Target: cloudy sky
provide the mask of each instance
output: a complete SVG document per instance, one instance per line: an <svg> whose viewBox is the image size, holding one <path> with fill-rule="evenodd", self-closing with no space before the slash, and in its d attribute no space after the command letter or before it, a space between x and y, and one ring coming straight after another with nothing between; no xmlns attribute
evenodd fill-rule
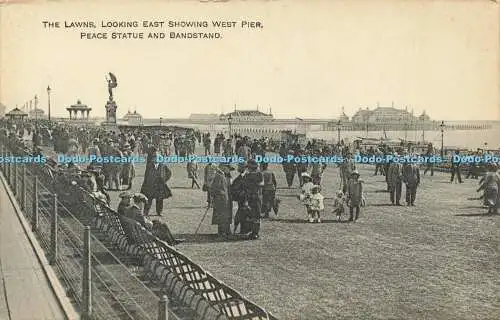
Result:
<svg viewBox="0 0 500 320"><path fill-rule="evenodd" d="M432 118L450 120L483 119L500 119L499 6L491 1L319 1L281 1L206 3L194 1L105 1L43 2L5 5L1 7L0 18L0 101L10 107L21 106L37 94L42 108L47 109L46 85L52 86L52 114L66 115L65 108L80 99L93 108L94 115L103 116L107 93L106 74L111 71L118 77L118 86L115 92L119 116L135 108L146 117L186 117L193 113L217 113L231 111L235 105L240 109L271 109L277 118L332 118L338 116L342 105L349 116L362 106L386 105L406 106L418 113L425 109ZM103 21L133 21L209 21L213 20L242 21L261 21L264 27L260 29L213 29L101 29L45 29L41 21L93 21L97 26ZM223 39L215 40L172 39L156 40L80 40L82 32L167 32L222 32Z"/></svg>

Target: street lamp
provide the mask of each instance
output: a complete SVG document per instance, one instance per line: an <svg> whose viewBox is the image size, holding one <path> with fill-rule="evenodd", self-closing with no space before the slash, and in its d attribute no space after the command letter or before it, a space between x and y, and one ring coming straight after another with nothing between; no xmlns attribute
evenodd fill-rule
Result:
<svg viewBox="0 0 500 320"><path fill-rule="evenodd" d="M426 118L422 117L422 143L425 144L425 119Z"/></svg>
<svg viewBox="0 0 500 320"><path fill-rule="evenodd" d="M340 144L340 138L341 126L341 122L339 119L337 123L338 139L338 144Z"/></svg>
<svg viewBox="0 0 500 320"><path fill-rule="evenodd" d="M405 136L405 140L404 140L406 144L407 140L408 126L407 118L406 120L405 118L404 126Z"/></svg>
<svg viewBox="0 0 500 320"><path fill-rule="evenodd" d="M443 158L444 154L444 130L445 126L444 121L442 121L439 127L440 127L441 135L441 158Z"/></svg>
<svg viewBox="0 0 500 320"><path fill-rule="evenodd" d="M162 127L162 117L158 118L160 119L160 127Z"/></svg>
<svg viewBox="0 0 500 320"><path fill-rule="evenodd" d="M51 118L51 110L50 97L51 89L49 85L46 90L47 90L48 100L48 119L50 122Z"/></svg>
<svg viewBox="0 0 500 320"><path fill-rule="evenodd" d="M227 118L229 130L229 138L231 138L232 134L232 126L231 128L232 122L232 116L230 113L229 116Z"/></svg>
<svg viewBox="0 0 500 320"><path fill-rule="evenodd" d="M366 123L365 126L366 124L366 136L368 139L368 121L369 117L367 115L366 117L366 121L365 119Z"/></svg>

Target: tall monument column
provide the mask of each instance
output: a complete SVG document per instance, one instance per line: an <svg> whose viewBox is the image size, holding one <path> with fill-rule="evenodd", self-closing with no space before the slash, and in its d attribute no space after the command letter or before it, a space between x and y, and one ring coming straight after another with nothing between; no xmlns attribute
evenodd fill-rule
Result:
<svg viewBox="0 0 500 320"><path fill-rule="evenodd" d="M106 110L106 121L102 124L107 130L115 133L119 133L119 129L118 129L116 113L117 105L114 100L113 93L113 89L117 87L117 79L113 73L109 73L109 78L105 77L108 83L108 89L109 97L107 102L105 106Z"/></svg>

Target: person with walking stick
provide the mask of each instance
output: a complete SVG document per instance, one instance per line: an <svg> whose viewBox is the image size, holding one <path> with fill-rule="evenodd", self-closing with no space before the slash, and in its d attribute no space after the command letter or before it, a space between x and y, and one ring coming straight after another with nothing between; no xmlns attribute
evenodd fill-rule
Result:
<svg viewBox="0 0 500 320"><path fill-rule="evenodd" d="M220 240L227 240L227 239L231 233L230 226L232 222L233 215L232 208L232 202L230 189L231 183L231 176L230 172L233 168L227 164L220 164L217 168L210 188L212 199L213 210L212 225L218 225L218 230L217 234Z"/></svg>

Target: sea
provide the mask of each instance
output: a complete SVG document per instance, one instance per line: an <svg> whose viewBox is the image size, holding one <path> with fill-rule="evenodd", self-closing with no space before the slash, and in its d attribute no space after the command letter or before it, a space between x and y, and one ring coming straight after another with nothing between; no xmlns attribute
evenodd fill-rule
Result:
<svg viewBox="0 0 500 320"><path fill-rule="evenodd" d="M446 148L460 148L472 150L479 148L489 150L500 150L500 127L494 127L490 129L478 130L451 130L443 132L443 143ZM378 131L347 131L341 132L341 138L350 141L360 137L365 138L377 138L375 139L385 138L397 140L400 139L405 139L409 141L425 141L439 147L441 144L441 131L425 131L423 135L421 131L412 131L408 130L407 132L403 131L388 131L386 132ZM305 135L309 138L324 139L328 141L336 141L338 136L338 131L308 131Z"/></svg>

